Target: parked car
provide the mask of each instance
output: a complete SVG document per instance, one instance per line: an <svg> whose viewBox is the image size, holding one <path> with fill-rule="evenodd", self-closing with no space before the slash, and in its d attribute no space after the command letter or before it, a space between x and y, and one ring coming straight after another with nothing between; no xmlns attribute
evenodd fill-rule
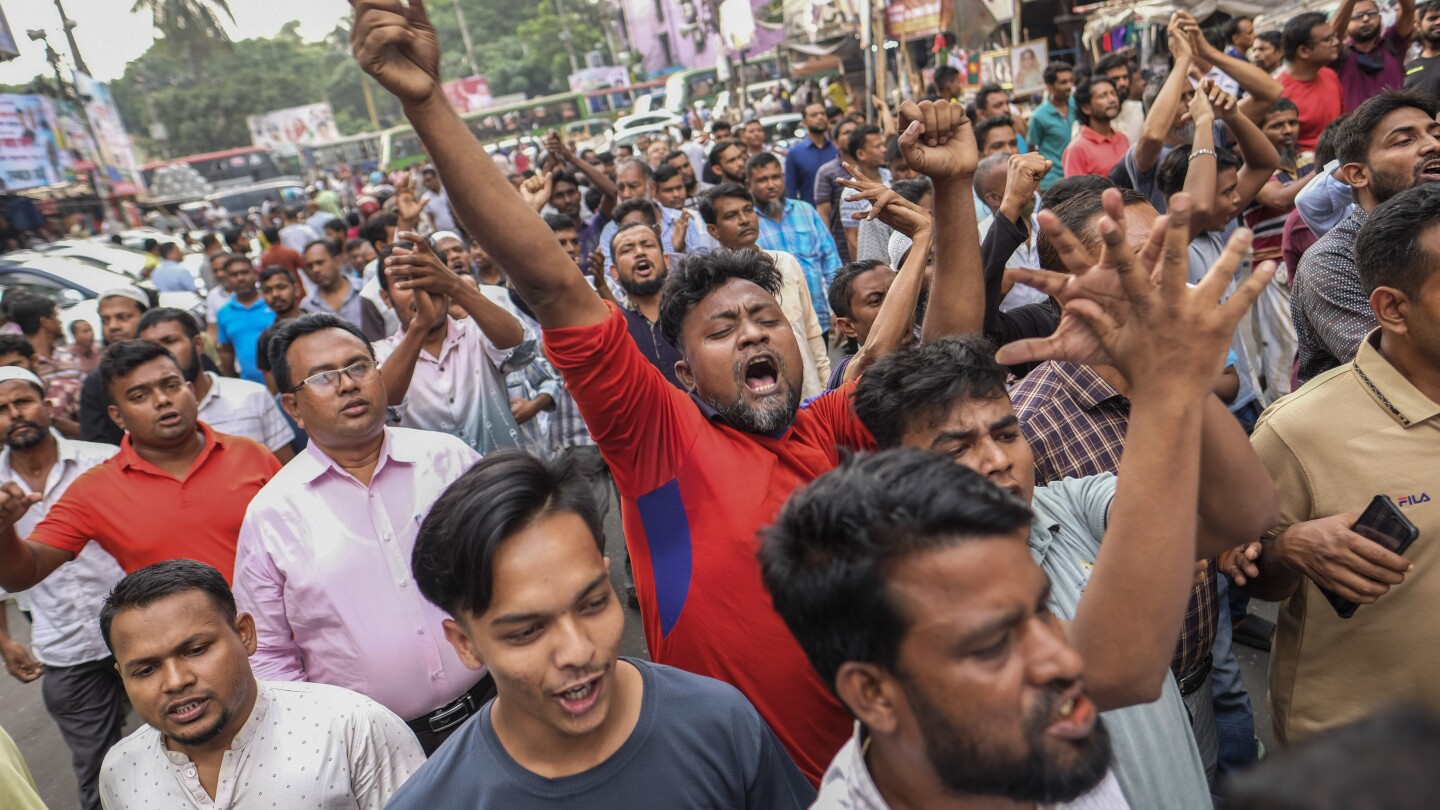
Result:
<svg viewBox="0 0 1440 810"><path fill-rule="evenodd" d="M54 300L60 307L60 318L68 336L70 322L83 319L89 322L97 335L102 333L98 312L98 298L104 291L127 285L135 285L143 288L157 305L181 309L193 314L202 330L207 322L204 301L198 294L186 292L157 292L149 282L137 282L129 276L103 269L77 259L28 251L17 251L0 256L0 291L19 287L28 293Z"/></svg>
<svg viewBox="0 0 1440 810"><path fill-rule="evenodd" d="M64 240L37 248L46 255L61 256L90 264L99 268L126 275L138 281L144 279L143 272L147 259L143 250L112 244L105 236L91 239ZM203 295L206 285L202 267L205 259L204 254L192 252L182 256L180 263L195 280L198 289ZM172 237L166 237L166 241L177 241Z"/></svg>
<svg viewBox="0 0 1440 810"><path fill-rule="evenodd" d="M803 115L794 113L760 117L759 121L766 131L767 143L780 148L787 148L807 136L802 126Z"/></svg>
<svg viewBox="0 0 1440 810"><path fill-rule="evenodd" d="M621 117L616 120L612 128L612 132L615 139L628 132L641 128L659 125L677 125L682 121L681 117L666 110L656 110L648 112L639 113Z"/></svg>

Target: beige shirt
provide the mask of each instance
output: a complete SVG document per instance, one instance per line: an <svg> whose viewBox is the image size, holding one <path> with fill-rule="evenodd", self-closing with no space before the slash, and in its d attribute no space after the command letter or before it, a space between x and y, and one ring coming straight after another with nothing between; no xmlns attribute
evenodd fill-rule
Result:
<svg viewBox="0 0 1440 810"><path fill-rule="evenodd" d="M830 363L823 332L819 323L803 270L795 257L787 252L766 250L781 272L783 285L776 299L791 326L797 340L804 365L802 389L802 398L807 399L824 394L830 371Z"/></svg>
<svg viewBox="0 0 1440 810"><path fill-rule="evenodd" d="M1361 606L1350 620L1340 620L1315 584L1306 580L1294 596L1282 603L1270 665L1269 701L1277 738L1285 744L1358 719L1398 700L1411 700L1440 712L1440 643L1440 570L1440 518L1440 404L1426 397L1378 352L1378 329L1364 339L1353 362L1328 371L1270 407L1259 420L1251 441L1279 490L1282 520L1275 533L1289 525L1342 513L1361 514L1375 494L1389 494L1419 530L1419 538L1404 555L1416 566L1403 582L1373 604Z"/></svg>

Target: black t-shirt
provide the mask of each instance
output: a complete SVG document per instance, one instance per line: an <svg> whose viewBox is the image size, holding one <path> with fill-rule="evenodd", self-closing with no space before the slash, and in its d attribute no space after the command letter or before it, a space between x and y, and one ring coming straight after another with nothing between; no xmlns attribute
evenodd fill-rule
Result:
<svg viewBox="0 0 1440 810"><path fill-rule="evenodd" d="M1404 84L1405 89L1418 89L1436 97L1440 97L1440 56L1435 57L1421 57L1404 64L1405 75Z"/></svg>

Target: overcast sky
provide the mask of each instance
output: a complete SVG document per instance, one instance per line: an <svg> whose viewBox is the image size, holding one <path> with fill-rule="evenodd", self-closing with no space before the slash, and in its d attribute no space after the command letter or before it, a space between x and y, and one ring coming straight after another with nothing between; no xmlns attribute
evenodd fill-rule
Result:
<svg viewBox="0 0 1440 810"><path fill-rule="evenodd" d="M96 79L108 81L121 77L127 63L141 56L153 43L155 33L149 13L129 13L134 0L62 0L68 16L79 24L75 30L78 47ZM228 0L236 21L233 25L221 16L233 39L273 35L289 20L300 20L300 35L309 40L318 40L331 31L339 20L351 12L347 0ZM0 83L25 84L40 72L50 73L42 43L33 42L25 35L28 29L43 29L49 34L51 43L62 56L62 64L68 69L72 64L54 0L0 0L0 7L8 21L21 54L18 58L0 65Z"/></svg>

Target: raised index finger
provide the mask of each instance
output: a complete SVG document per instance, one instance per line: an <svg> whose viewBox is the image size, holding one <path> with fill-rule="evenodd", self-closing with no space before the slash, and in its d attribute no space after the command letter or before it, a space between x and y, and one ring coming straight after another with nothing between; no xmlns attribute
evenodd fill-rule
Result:
<svg viewBox="0 0 1440 810"><path fill-rule="evenodd" d="M1165 238L1157 274L1162 295L1171 302L1181 300L1187 288L1189 245L1191 238L1190 224L1192 209L1191 199L1187 193L1180 192L1170 198L1167 208Z"/></svg>

